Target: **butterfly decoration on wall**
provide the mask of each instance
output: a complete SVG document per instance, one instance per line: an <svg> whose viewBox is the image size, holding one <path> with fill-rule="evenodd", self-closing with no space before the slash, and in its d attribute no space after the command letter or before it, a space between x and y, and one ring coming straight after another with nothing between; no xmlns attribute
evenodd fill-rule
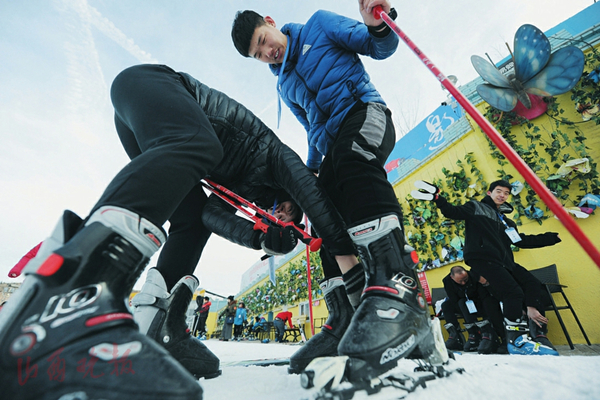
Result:
<svg viewBox="0 0 600 400"><path fill-rule="evenodd" d="M567 46L551 54L551 46L547 37L536 27L526 23L517 30L514 40L514 51L512 55L514 66L514 72L507 76L503 75L492 63L477 55L471 56L471 62L478 73L487 83L478 85L476 89L479 95L493 107L506 112L513 110L519 100L528 109L532 108L529 94L540 96L555 96L571 90L579 80L582 74L585 58L583 52L575 46Z"/></svg>

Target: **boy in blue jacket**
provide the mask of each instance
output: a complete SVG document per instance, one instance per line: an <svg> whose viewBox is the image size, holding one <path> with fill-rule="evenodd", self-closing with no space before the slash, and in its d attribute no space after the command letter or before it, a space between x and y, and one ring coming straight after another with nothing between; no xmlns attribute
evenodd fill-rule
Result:
<svg viewBox="0 0 600 400"><path fill-rule="evenodd" d="M373 7L379 6L394 19L396 15L388 0L358 0L363 23L323 10L318 11L304 24L289 23L278 29L273 19L249 10L237 13L232 29L232 40L240 54L267 63L277 79L278 93L307 131L309 147L307 166L314 171L348 225L348 231L357 246L362 263L347 267L338 265L322 250L325 278L322 285L330 315L323 331L291 358L290 372L300 372L315 354L325 356L337 352L363 361L365 374L370 377L393 368L399 359L410 356L427 358L433 351L433 342L426 307L414 269L418 261L411 248L406 245L402 228L402 212L383 166L395 143L395 132L390 111L370 80L358 55L381 59L389 58L397 48L398 38L387 25L373 16Z"/></svg>

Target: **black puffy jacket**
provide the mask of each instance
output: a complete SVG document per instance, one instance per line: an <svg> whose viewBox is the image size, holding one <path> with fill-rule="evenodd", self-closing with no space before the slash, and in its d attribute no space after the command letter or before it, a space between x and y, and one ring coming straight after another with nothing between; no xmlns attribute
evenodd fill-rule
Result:
<svg viewBox="0 0 600 400"><path fill-rule="evenodd" d="M346 231L344 222L332 203L320 187L317 179L307 168L297 154L281 141L264 123L245 107L226 95L203 84L188 74L180 72L184 85L204 110L223 147L224 158L209 174L210 179L226 187L239 195L265 209L273 205L275 198L280 199L288 194L299 205L309 218L314 228L333 255L354 254L354 246ZM257 232L253 230L253 223L236 216L234 208L212 195L203 211L203 222L209 230L237 244L256 249L261 249L257 240Z"/></svg>
<svg viewBox="0 0 600 400"><path fill-rule="evenodd" d="M513 253L510 247L511 243L520 248L538 248L552 245L561 241L557 233L551 232L535 235L519 234L522 240L513 244L505 231L506 227L501 220L495 204L489 196L485 196L481 201L472 200L460 206L451 205L446 199L440 196L435 202L437 206L445 217L457 220L465 220L465 243L463 251L465 263L469 264L471 260L481 260L496 261L502 264L510 270L512 270L514 263ZM504 203L501 208L502 215L513 212L513 208L509 203ZM503 219L509 227L517 228L516 224L504 215Z"/></svg>

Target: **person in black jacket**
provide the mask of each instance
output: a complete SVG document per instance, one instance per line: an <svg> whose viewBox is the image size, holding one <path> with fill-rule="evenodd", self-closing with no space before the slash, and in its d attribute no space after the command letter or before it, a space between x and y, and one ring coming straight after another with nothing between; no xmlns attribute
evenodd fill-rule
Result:
<svg viewBox="0 0 600 400"><path fill-rule="evenodd" d="M187 75L163 65L138 65L122 71L114 80L111 89L117 133L131 161L115 176L85 221L71 212L66 212L51 237L45 240L37 254L24 271L27 276L18 295L11 298L0 315L0 385L10 398L59 397L77 392L91 398L126 397L130 399L202 398L202 390L192 375L210 377L219 375L219 360L203 344L186 333L185 313L199 281L192 275L211 232L201 218L208 198L199 182L207 177L234 190L248 199L268 208L281 192L289 195L308 216L323 242L336 257L356 260L354 246L346 231L343 221L311 173L296 154L286 146L253 114L234 100ZM97 384L80 385L80 377L74 371L54 380L32 380L25 382L17 367L27 358L27 365L41 363L58 350L65 365L71 367L92 360L93 374L102 377ZM267 248L281 252L290 252L297 243L287 229L272 227L266 233L254 231L249 221L243 233L241 224L223 226L223 231L238 232L237 239L256 249ZM153 255L164 244L156 267L150 270L142 290L133 300L135 323L125 304L133 285ZM110 354L131 363L136 374L111 374L114 368ZM162 225L170 221L168 240ZM169 351L165 353L152 338Z"/></svg>
<svg viewBox="0 0 600 400"><path fill-rule="evenodd" d="M497 350L500 344L498 336L503 337L503 329L502 317L498 301L473 277L471 273L460 266L454 266L446 277L442 280L447 297L442 304L442 312L446 322L444 326L448 332L449 338L446 342L447 348L451 350L476 351L481 354L488 354ZM464 319L464 326L470 334L465 342L458 321L457 314L461 314ZM482 320L478 321L479 316Z"/></svg>
<svg viewBox="0 0 600 400"><path fill-rule="evenodd" d="M188 74L174 71L167 67L143 65L130 68L123 72L129 75L129 80L144 79L151 84L162 79L170 79L169 85L162 90L176 91L184 102L191 102L195 112L200 111L208 121L212 129L200 133L206 138L217 139L223 153L221 161L204 175L264 209L275 208L274 215L285 221L300 221L303 210L311 221L314 228L323 241L323 245L343 264L357 265L358 261L354 255L354 246L344 229L344 222L314 176L305 166L300 157L287 146L259 119L242 105L224 94L205 85ZM165 281L160 283L163 293L153 297L167 297L170 289L182 277L191 275L196 267L202 250L210 234L214 233L239 245L273 254L285 254L296 248L297 240L289 228L270 228L266 234L253 229L254 223L237 215L235 209L214 195L206 196L199 183L190 192L191 200L179 212L176 220L171 219L170 236L159 258L156 268ZM148 282L148 290L142 288L140 302L134 301L136 321L142 326L150 326L155 319L161 318L153 299L146 300L146 293L157 293L156 285ZM153 328L153 335L160 339L164 334ZM189 350L182 348L182 357L189 358ZM195 370L207 362L195 362Z"/></svg>
<svg viewBox="0 0 600 400"><path fill-rule="evenodd" d="M439 189L433 185L423 181L416 182L416 186L421 190L412 192L413 197L424 200L433 200L445 217L465 221L465 244L463 250L465 263L471 267L471 273L475 279L484 278L503 303L503 311L508 350L512 354L550 354L557 355L556 351L547 346L532 342L528 338L528 318L541 320L537 314L523 317L523 306L525 295L519 283L525 279L523 270L514 261L511 245L521 248L537 248L553 245L561 241L557 233L552 232L536 235L528 235L518 232L516 224L505 215L512 213L513 207L506 201L511 192L511 184L505 180L499 180L491 183L485 197L480 201L472 200L463 205L457 206L449 204L445 198L439 195Z"/></svg>

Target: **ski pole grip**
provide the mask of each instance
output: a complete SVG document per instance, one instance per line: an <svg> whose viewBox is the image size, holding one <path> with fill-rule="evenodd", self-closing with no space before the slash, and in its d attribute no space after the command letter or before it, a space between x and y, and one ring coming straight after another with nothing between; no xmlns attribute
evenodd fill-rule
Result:
<svg viewBox="0 0 600 400"><path fill-rule="evenodd" d="M259 219L258 218L255 222L253 229L255 230L259 230L265 233L267 233L267 231L269 227L266 223Z"/></svg>
<svg viewBox="0 0 600 400"><path fill-rule="evenodd" d="M304 239L300 239L306 244L307 244L311 252L314 252L319 251L322 243L322 239L320 238L315 238L308 236L308 238Z"/></svg>
<svg viewBox="0 0 600 400"><path fill-rule="evenodd" d="M308 246L311 252L315 252L319 250L321 246L322 242L322 238L315 238L310 235L306 232L293 224L294 223L288 223L293 226L300 240Z"/></svg>
<svg viewBox="0 0 600 400"><path fill-rule="evenodd" d="M381 5L374 6L372 12L374 17L377 19L381 19L381 14L383 11L383 9Z"/></svg>

